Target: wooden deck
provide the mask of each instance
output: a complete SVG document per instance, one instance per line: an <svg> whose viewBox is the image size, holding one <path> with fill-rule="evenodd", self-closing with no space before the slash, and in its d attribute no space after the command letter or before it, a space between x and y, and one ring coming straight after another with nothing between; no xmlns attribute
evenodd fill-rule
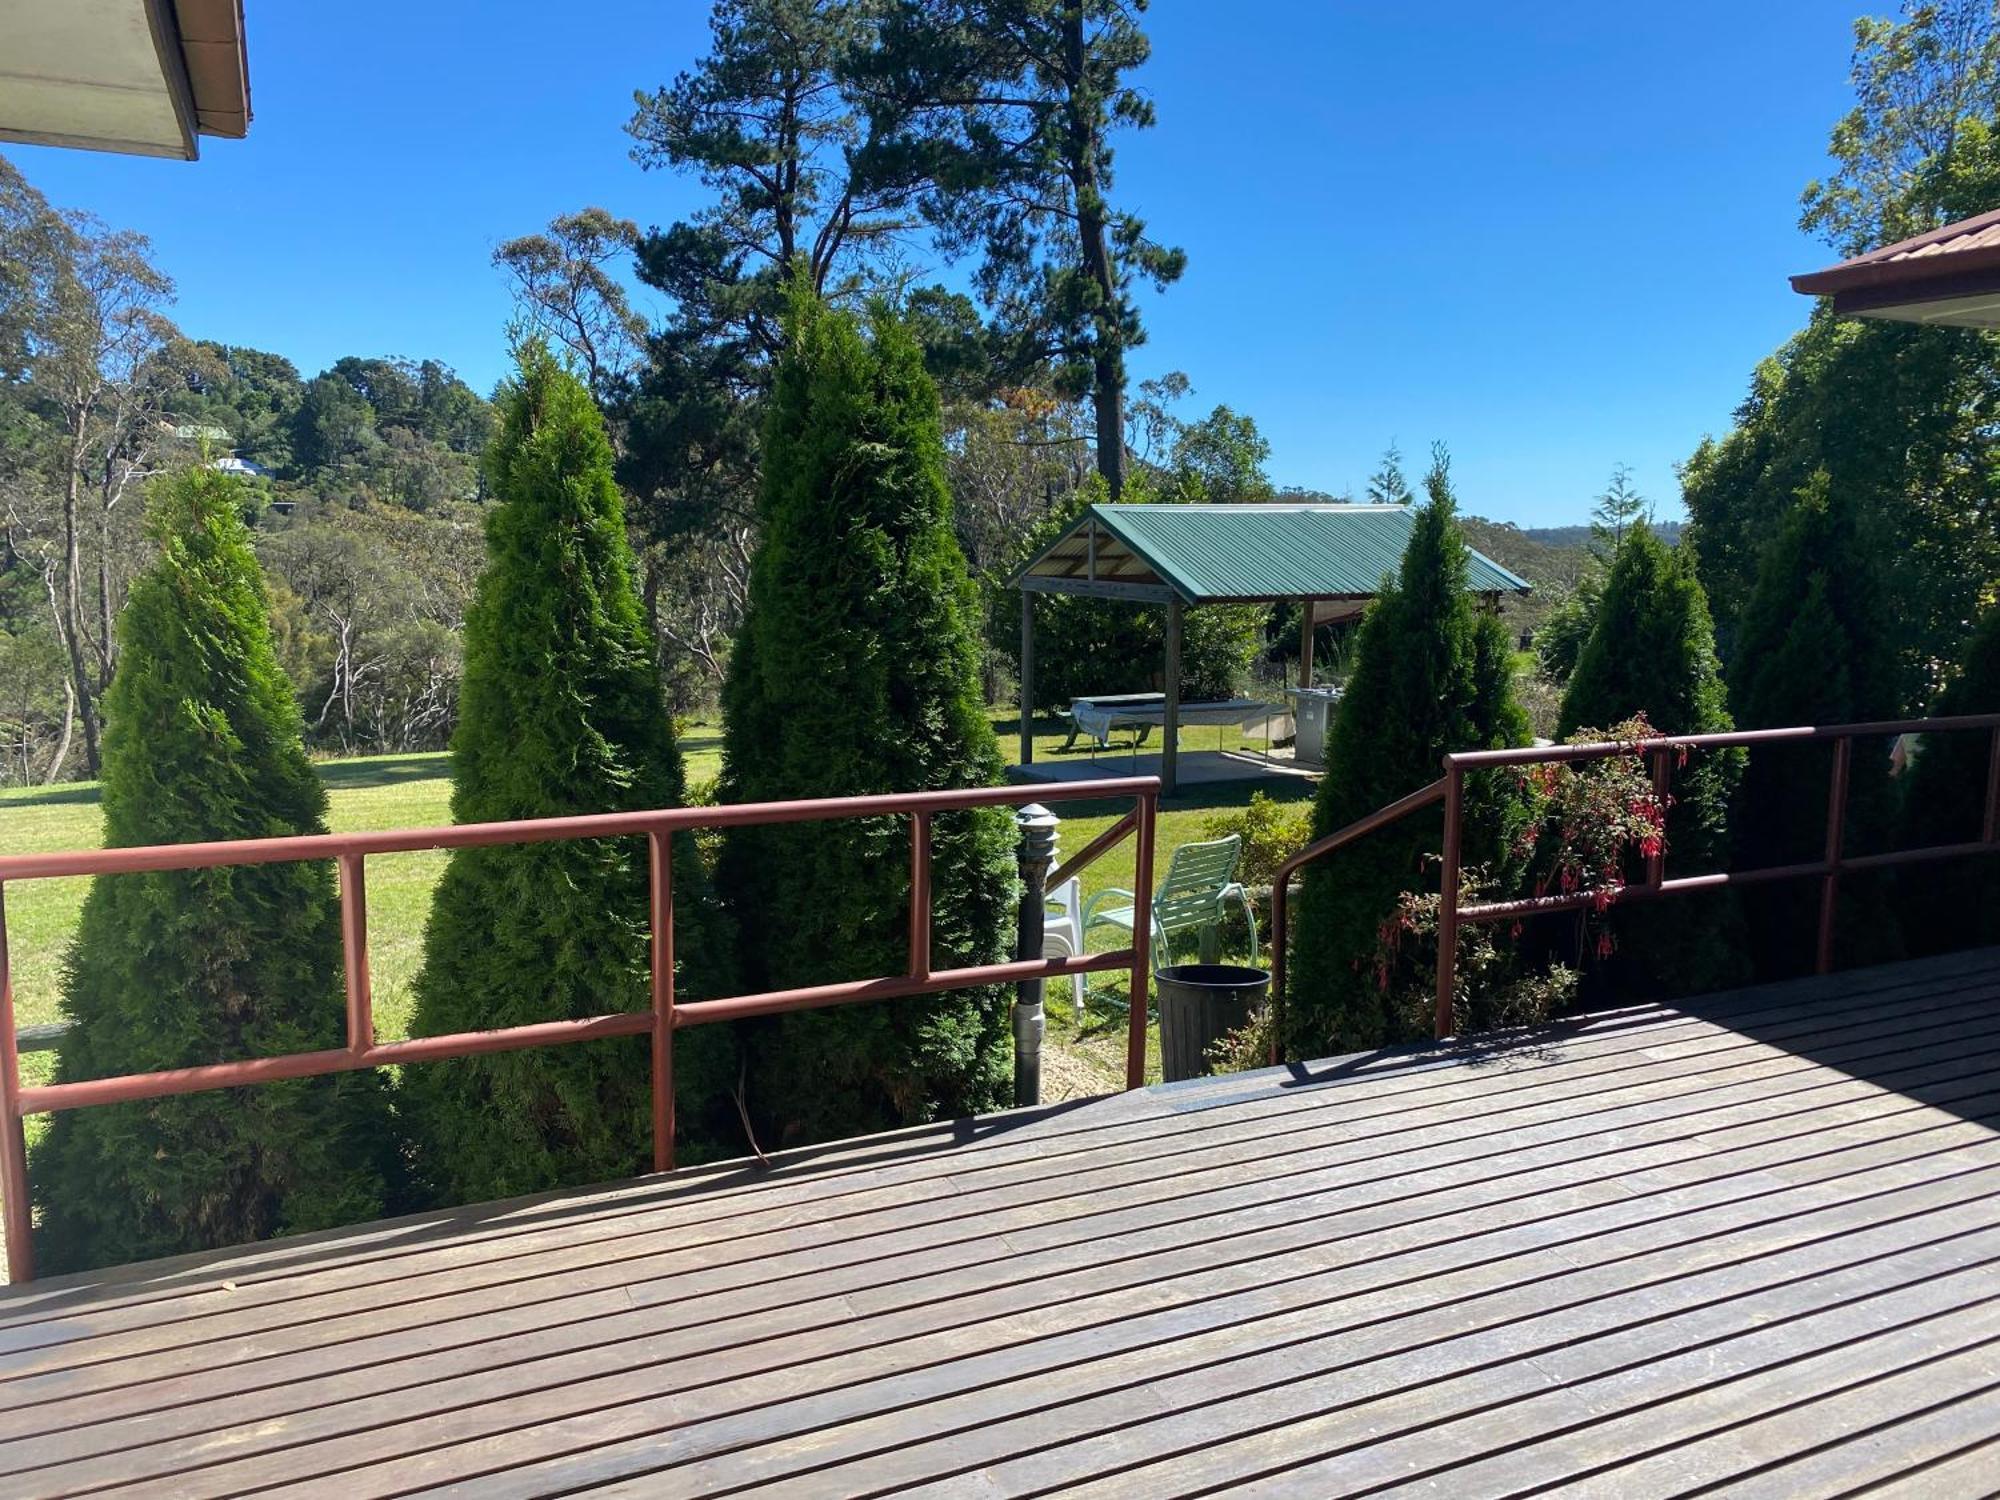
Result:
<svg viewBox="0 0 2000 1500"><path fill-rule="evenodd" d="M1961 1496L2000 1487L2000 954L1990 952L1664 1007L1631 1007L1469 1053L1352 1058L869 1140L760 1169L724 1168L27 1287L0 1296L0 1494L399 1494L445 1488L480 1497L554 1493L1010 1496L1251 1494L1500 1496L1547 1488L1620 1500L1667 1494Z"/></svg>

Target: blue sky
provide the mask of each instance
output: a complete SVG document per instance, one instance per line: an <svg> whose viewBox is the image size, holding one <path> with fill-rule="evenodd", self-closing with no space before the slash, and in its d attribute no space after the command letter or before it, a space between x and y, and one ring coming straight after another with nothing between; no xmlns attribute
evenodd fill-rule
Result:
<svg viewBox="0 0 2000 1500"><path fill-rule="evenodd" d="M1828 128L1846 106L1851 17L1888 0L1688 0L1646 5L1156 0L1148 21L1155 57L1138 79L1156 98L1158 128L1120 140L1117 195L1190 255L1186 278L1145 307L1151 341L1133 360L1136 376L1183 369L1196 387L1188 415L1221 401L1253 415L1270 440L1279 483L1358 490L1386 442L1398 441L1415 469L1433 438L1448 440L1467 509L1527 525L1580 521L1615 463L1626 462L1664 517L1680 514L1673 466L1706 433L1724 430L1754 364L1800 324L1808 308L1784 279L1832 258L1795 229L1799 189L1822 168ZM255 122L247 142L211 141L193 166L25 147L8 154L52 200L146 232L181 289L177 315L190 333L285 352L310 375L344 353L442 357L483 390L503 370L507 291L487 260L498 242L590 202L645 223L666 223L700 206L698 186L630 163L623 129L634 88L661 84L701 53L707 7L696 0L580 0L563 8L514 0L296 5L248 0Z"/></svg>

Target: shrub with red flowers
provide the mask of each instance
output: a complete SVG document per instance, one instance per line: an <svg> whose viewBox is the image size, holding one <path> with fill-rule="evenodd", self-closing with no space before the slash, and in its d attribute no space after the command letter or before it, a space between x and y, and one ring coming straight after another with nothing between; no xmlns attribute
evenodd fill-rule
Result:
<svg viewBox="0 0 2000 1500"><path fill-rule="evenodd" d="M1516 853L1531 874L1529 895L1558 900L1585 892L1593 898L1578 925L1577 954L1609 959L1616 946L1607 914L1620 892L1646 861L1665 852L1667 815L1673 799L1655 792L1644 743L1660 736L1642 714L1606 729L1578 728L1572 743L1612 743L1622 747L1619 753L1590 760L1534 764L1521 768L1523 786L1532 795L1538 814L1523 828Z"/></svg>
<svg viewBox="0 0 2000 1500"><path fill-rule="evenodd" d="M1576 741L1617 743L1619 752L1590 760L1530 764L1513 773L1532 808L1510 851L1521 870L1519 893L1569 912L1564 899L1586 894L1590 903L1576 911L1575 961L1524 966L1512 941L1524 935L1521 919L1507 924L1504 943L1493 921L1458 924L1454 992L1454 1031L1464 1032L1535 1023L1572 1000L1583 965L1610 957L1615 945L1608 917L1619 893L1665 845L1669 800L1654 791L1644 745L1659 734L1641 715L1604 730L1579 729ZM1376 987L1413 1025L1431 1013L1435 994L1440 895L1406 891L1380 927L1373 971ZM1508 899L1511 893L1486 867L1467 865L1460 870L1459 909Z"/></svg>

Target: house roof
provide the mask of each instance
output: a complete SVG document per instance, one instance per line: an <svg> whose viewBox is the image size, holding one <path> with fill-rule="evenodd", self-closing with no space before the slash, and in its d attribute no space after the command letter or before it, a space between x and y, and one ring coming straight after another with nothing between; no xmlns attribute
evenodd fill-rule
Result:
<svg viewBox="0 0 2000 1500"><path fill-rule="evenodd" d="M1794 290L1803 294L1831 296L1837 314L1986 328L2000 327L2000 210L1995 210L1888 245L1823 270L1790 277Z"/></svg>
<svg viewBox="0 0 2000 1500"><path fill-rule="evenodd" d="M1273 601L1282 599L1363 600L1378 594L1383 579L1397 571L1413 528L1413 511L1401 506L1321 504L1155 504L1094 504L1059 538L1014 575L1013 584L1031 592L1071 593L1160 602L1176 597L1184 604ZM1476 593L1528 593L1530 584L1474 550L1468 587Z"/></svg>
<svg viewBox="0 0 2000 1500"><path fill-rule="evenodd" d="M188 159L198 156L198 136L244 137L251 119L242 0L0 0L0 30L6 34L0 57L0 140Z"/></svg>

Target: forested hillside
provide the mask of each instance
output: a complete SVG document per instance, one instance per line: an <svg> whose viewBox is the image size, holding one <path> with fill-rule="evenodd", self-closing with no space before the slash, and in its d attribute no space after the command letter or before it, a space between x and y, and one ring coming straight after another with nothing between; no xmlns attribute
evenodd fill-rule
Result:
<svg viewBox="0 0 2000 1500"><path fill-rule="evenodd" d="M479 557L479 457L493 422L488 402L436 360L349 356L308 379L285 355L190 337L170 317L174 287L143 238L52 207L11 165L0 159L0 766L0 781L23 783L98 773L104 700L121 652L115 621L151 546L140 523L143 492L154 474L205 464L241 474L259 556L270 580L278 653L302 696L311 744L338 751L419 749L443 745L455 714L460 628Z"/></svg>

